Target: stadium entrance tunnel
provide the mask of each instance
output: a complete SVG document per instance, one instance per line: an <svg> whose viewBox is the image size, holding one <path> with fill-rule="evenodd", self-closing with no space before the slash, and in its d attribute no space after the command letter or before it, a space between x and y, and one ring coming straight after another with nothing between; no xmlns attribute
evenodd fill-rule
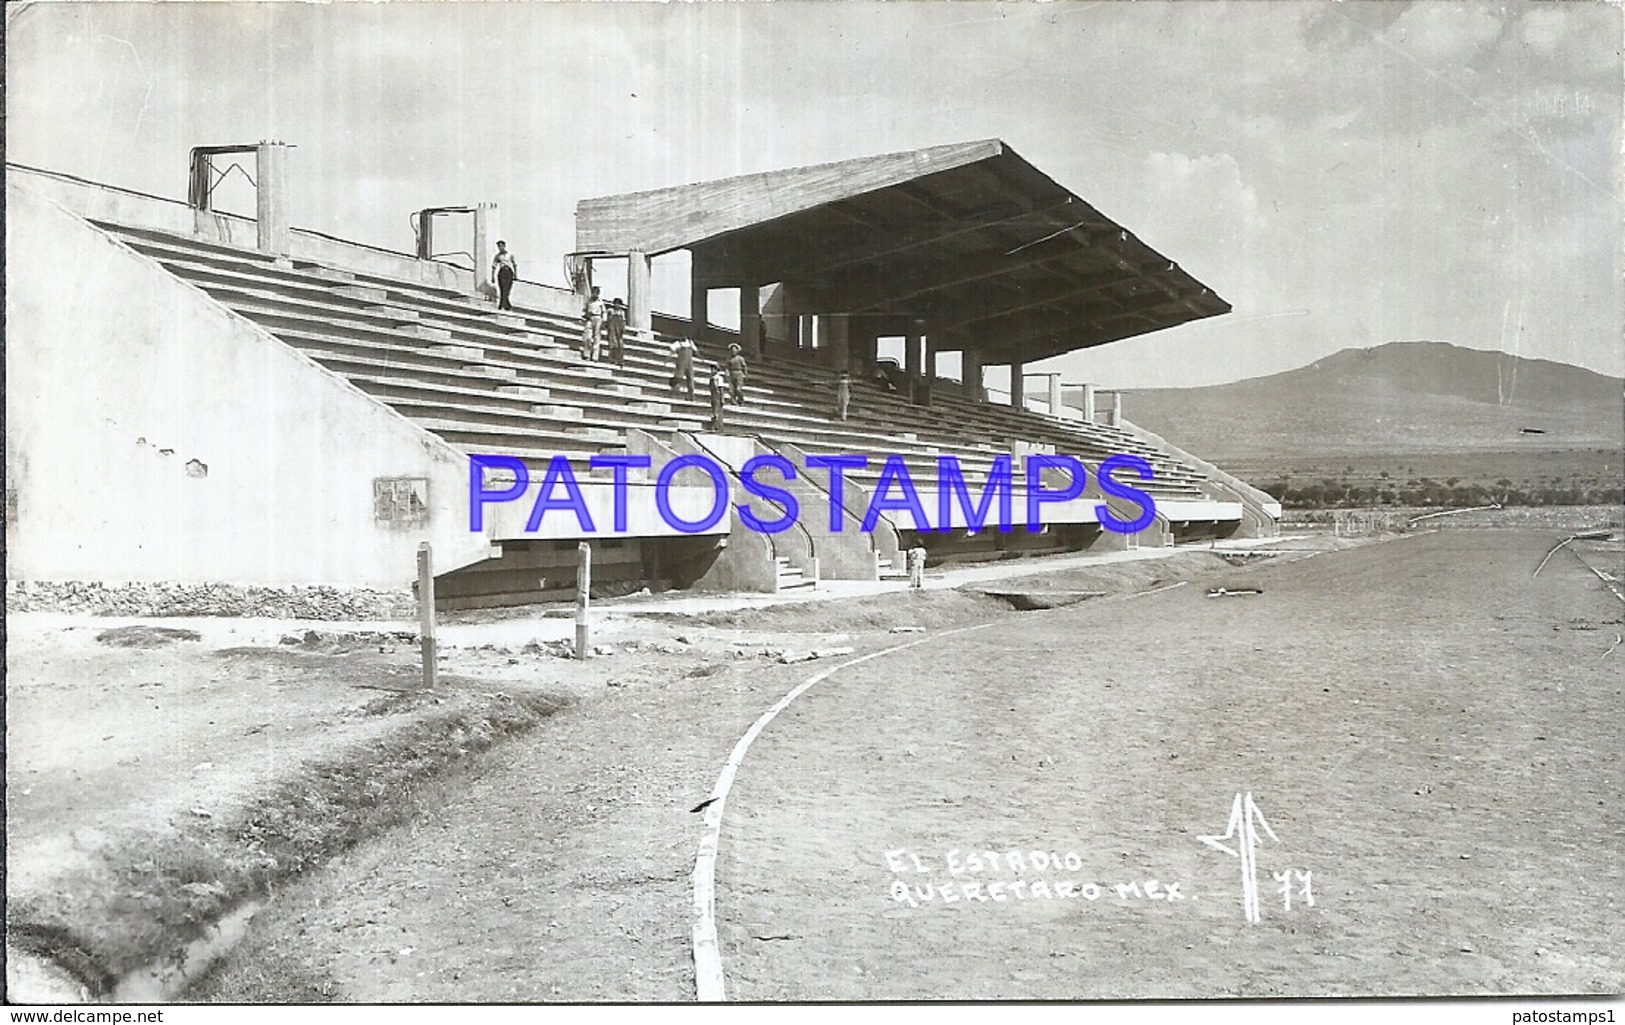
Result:
<svg viewBox="0 0 1625 1025"><path fill-rule="evenodd" d="M730 535L688 535L672 537L616 537L591 539L591 598L616 598L643 592L658 593L675 590L705 593L747 592L775 593L779 571L768 536L739 530ZM506 540L500 543L501 554L435 577L435 605L442 612L572 601L577 597L578 539Z"/></svg>
<svg viewBox="0 0 1625 1025"><path fill-rule="evenodd" d="M1025 525L1013 525L1010 531L1000 531L995 526L977 532L959 528L944 532L903 530L899 532L900 547L905 550L918 546L927 549L927 566L995 561L1038 555L1078 552L1094 547L1106 533L1098 524L1091 523L1046 524L1037 531L1029 531Z"/></svg>

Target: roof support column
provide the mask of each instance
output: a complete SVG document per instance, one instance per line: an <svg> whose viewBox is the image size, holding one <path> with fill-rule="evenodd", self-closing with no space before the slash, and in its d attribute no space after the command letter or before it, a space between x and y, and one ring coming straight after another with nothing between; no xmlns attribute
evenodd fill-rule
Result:
<svg viewBox="0 0 1625 1025"><path fill-rule="evenodd" d="M652 299L651 295L652 259L642 251L632 250L627 256L628 321L629 327L635 331L652 332Z"/></svg>
<svg viewBox="0 0 1625 1025"><path fill-rule="evenodd" d="M762 325L759 286L741 284L739 288L739 330L743 351L752 359L762 356Z"/></svg>
<svg viewBox="0 0 1625 1025"><path fill-rule="evenodd" d="M1085 383L1081 385L1082 397L1082 414L1084 421L1091 423L1095 422L1096 414L1096 404L1095 385L1091 383Z"/></svg>
<svg viewBox="0 0 1625 1025"><path fill-rule="evenodd" d="M983 380L983 366L981 352L968 347L961 351L962 387L965 395L975 401L984 401Z"/></svg>
<svg viewBox="0 0 1625 1025"><path fill-rule="evenodd" d="M705 327L710 321L710 289L705 288L705 281L699 276L699 258L695 258L692 277L689 281L689 334L699 344L709 340Z"/></svg>
<svg viewBox="0 0 1625 1025"><path fill-rule="evenodd" d="M1018 343L1010 362L1010 384L1009 389L1011 406L1017 409L1025 409L1024 378L1024 363L1021 352L1021 348Z"/></svg>
<svg viewBox="0 0 1625 1025"><path fill-rule="evenodd" d="M920 357L919 350L922 338L923 322L917 319L910 318L904 333L904 355L903 368L906 385L907 397L910 401L914 401L919 390Z"/></svg>
<svg viewBox="0 0 1625 1025"><path fill-rule="evenodd" d="M826 315L823 320L826 329L823 338L823 343L827 347L829 364L836 371L846 369L850 362L850 318L844 314Z"/></svg>
<svg viewBox="0 0 1625 1025"><path fill-rule="evenodd" d="M936 376L937 365L938 345L933 328L929 328L923 340L923 365L922 369L923 385L921 392L921 398L924 405L929 406L931 402L931 394Z"/></svg>
<svg viewBox="0 0 1625 1025"><path fill-rule="evenodd" d="M1061 374L1052 372L1048 377L1048 398L1050 415L1059 418L1061 414Z"/></svg>

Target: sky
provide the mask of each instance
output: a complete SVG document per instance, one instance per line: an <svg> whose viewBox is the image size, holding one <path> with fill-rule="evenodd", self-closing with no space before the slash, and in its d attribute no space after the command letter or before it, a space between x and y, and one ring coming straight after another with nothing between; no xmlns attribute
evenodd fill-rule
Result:
<svg viewBox="0 0 1625 1025"><path fill-rule="evenodd" d="M1625 376L1621 187L1622 9L1604 3L1276 2L746 3L7 3L7 160L182 199L190 146L276 139L292 143L293 225L408 252L414 243L408 214L425 206L495 202L525 278L562 285L562 255L574 248L574 203L588 197L990 137L996 138L1187 270L1234 305L1228 314L1031 366L1109 387L1197 386L1288 370L1344 348L1423 339L1512 352ZM669 258L656 265L656 307L686 314L686 266Z"/></svg>

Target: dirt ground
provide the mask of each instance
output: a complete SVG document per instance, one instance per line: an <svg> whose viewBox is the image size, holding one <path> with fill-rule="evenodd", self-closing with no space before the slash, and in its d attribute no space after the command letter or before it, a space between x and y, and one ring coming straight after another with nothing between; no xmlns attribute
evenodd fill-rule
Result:
<svg viewBox="0 0 1625 1025"><path fill-rule="evenodd" d="M851 646L860 655L953 626L992 625L839 672L794 703L755 743L730 796L723 825L717 909L730 997L746 999L948 999L1442 992L1590 992L1619 987L1620 883L1619 765L1601 760L1617 730L1620 604L1579 560L1562 553L1533 582L1527 576L1556 534L1452 531L1342 552L1351 542L1320 539L1276 560L1199 553L1007 582L987 590L1113 594L1052 611L1019 613L980 592L947 590L688 616L643 616L612 631L612 652L582 665L534 644L481 644L445 652L443 694L401 696L417 672L415 649L384 637L251 647L216 638L128 648L95 641L96 630L26 632L9 644L8 911L66 915L89 867L114 872L141 833L219 825L201 841L230 848L298 767L355 753L355 773L382 749L418 751L454 704L461 715L522 694L558 700L503 741L444 750L374 810L303 872L263 875L247 937L180 999L208 1001L673 1001L693 999L691 875L710 789L733 744L766 707L832 661L779 665L777 651ZM1067 871L1044 878L1100 885L1099 898L929 901L894 901L893 883L1015 881L1013 868L956 876L942 864L949 849L999 851L1044 849ZM1243 920L1239 860L1194 838L1224 832L1233 797L1249 790L1278 838L1258 845L1261 922ZM1311 871L1314 905L1283 909L1271 871ZM1181 898L1120 897L1111 885L1155 878ZM1204 597L1213 587L1264 592Z"/></svg>
<svg viewBox="0 0 1625 1025"><path fill-rule="evenodd" d="M808 692L758 739L728 805L718 877L719 935L732 997L744 1000L1043 999L1618 993L1622 972L1625 824L1618 805L1625 769L1616 753L1622 690L1616 643L1625 607L1576 559L1559 556L1530 578L1554 537L1542 532L1448 531L1238 573L1223 597L1193 585L1023 616L1019 636L995 626L850 669ZM1250 794L1274 837L1255 824L1258 922L1246 921L1239 837L1221 841L1234 855L1197 839L1224 835L1237 796ZM1290 906L1276 874L1291 872Z"/></svg>

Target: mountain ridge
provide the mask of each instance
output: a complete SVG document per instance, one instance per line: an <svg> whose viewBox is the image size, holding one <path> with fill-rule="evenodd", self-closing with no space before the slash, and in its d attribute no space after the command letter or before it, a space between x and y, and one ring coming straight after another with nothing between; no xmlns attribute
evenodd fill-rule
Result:
<svg viewBox="0 0 1625 1025"><path fill-rule="evenodd" d="M1231 383L1192 388L1125 390L1125 418L1200 456L1217 459L1392 453L1625 447L1625 381L1572 365L1438 342L1396 342L1374 347L1345 349L1297 369Z"/></svg>

